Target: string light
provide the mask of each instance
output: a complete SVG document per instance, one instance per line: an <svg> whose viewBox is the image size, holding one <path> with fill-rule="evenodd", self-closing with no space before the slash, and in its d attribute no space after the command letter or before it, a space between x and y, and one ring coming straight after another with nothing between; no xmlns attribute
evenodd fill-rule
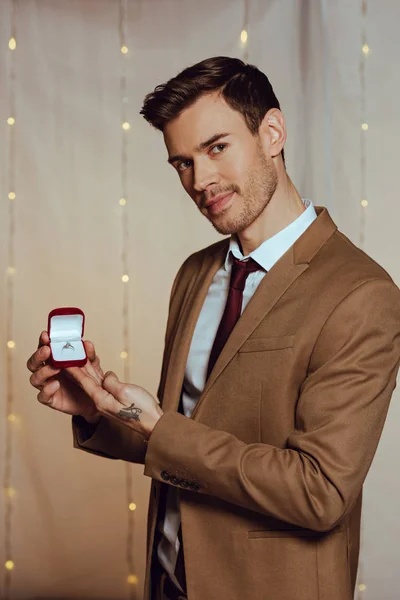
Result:
<svg viewBox="0 0 400 600"><path fill-rule="evenodd" d="M240 38L241 46L243 50L243 61L247 63L248 61L248 34L249 26L248 28L249 20L249 0L244 0L243 11L243 18L242 29L240 34Z"/></svg>
<svg viewBox="0 0 400 600"><path fill-rule="evenodd" d="M13 363L15 352L10 351L6 353L6 397L5 408L4 461L2 486L5 493L3 513L3 525L2 529L4 565L2 585L0 594L3 600L10 600L12 577L12 572L15 566L13 559L12 540L12 521L13 501L16 492L11 483L12 479L13 451L13 437L18 418L13 409L14 405L14 367ZM8 196L9 200L15 200L15 129L14 125L16 121L15 82L16 41L17 37L16 33L17 11L18 4L17 0L11 0L11 34L9 38L7 57L9 64L8 75L9 105L8 110L10 115L7 120L8 127L7 152L7 162L6 187L9 191ZM14 277L6 277L6 300L5 315L7 347L11 350L15 349L15 344L13 332L14 324ZM16 229L15 224L15 202L8 202L8 230L7 275L15 274L15 265L14 254Z"/></svg>
<svg viewBox="0 0 400 600"><path fill-rule="evenodd" d="M359 66L361 101L361 116L362 128L360 132L360 168L361 190L359 237L359 247L363 248L365 240L366 224L368 200L367 199L367 182L366 145L368 137L365 133L368 129L368 125L366 117L366 91L365 66L369 50L366 37L367 0L359 0L361 4L361 49ZM360 541L359 552L358 575L357 600L362 600L367 587L364 582L363 544L364 538L364 518L362 513L360 519Z"/></svg>
<svg viewBox="0 0 400 600"><path fill-rule="evenodd" d="M366 228L367 208L369 204L367 196L367 172L366 163L367 149L366 145L368 139L366 134L369 129L369 124L366 117L366 80L365 73L366 61L370 51L367 41L366 30L367 0L359 0L361 8L361 49L359 65L361 104L360 162L361 195L360 206L359 245L362 249L365 243Z"/></svg>
<svg viewBox="0 0 400 600"><path fill-rule="evenodd" d="M133 553L134 543L134 518L136 506L134 502L133 481L133 465L126 461L124 462L127 504L129 508L127 519L126 556L128 571L127 581L129 585L128 592L130 600L136 600L136 585L138 581ZM127 198L129 198L127 187L128 164L127 149L128 136L123 133L121 137L121 196L119 202L120 206L124 207L121 213L122 241L122 280L125 284L129 282L129 269L128 252L130 247L129 240L129 220L126 214ZM127 16L128 0L119 0L119 28L121 55L120 93L122 130L127 131L132 127L127 118L129 97L127 90L127 80L126 73L128 63L126 59L128 48L126 31L128 20ZM129 318L129 311L131 304L129 297L130 285L123 285L122 311L123 333L123 349L120 354L123 363L124 381L131 381L130 366L127 358L130 353Z"/></svg>
<svg viewBox="0 0 400 600"><path fill-rule="evenodd" d="M14 498L16 495L16 490L12 487L8 487L4 489L6 496L9 498Z"/></svg>

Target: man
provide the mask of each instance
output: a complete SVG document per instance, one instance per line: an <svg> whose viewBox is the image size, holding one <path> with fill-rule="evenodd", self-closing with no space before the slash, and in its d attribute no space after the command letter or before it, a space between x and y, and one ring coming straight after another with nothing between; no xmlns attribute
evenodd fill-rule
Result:
<svg viewBox="0 0 400 600"><path fill-rule="evenodd" d="M180 267L172 286L158 399L134 384L121 383L113 372L103 373L92 342L85 342L89 360L86 366L59 371L44 363L50 354L47 333L42 333L37 351L28 359L32 385L39 389L38 401L73 415L74 447L103 456L144 464L144 474L152 478L148 523L145 598L188 598L192 600L350 600L354 593L358 560L362 487L380 438L396 380L400 358L400 292L387 273L339 231L325 208L300 197L285 169L284 152L287 125L268 78L255 67L233 58L214 57L188 68L146 97L141 114L163 133L169 160L190 198L218 232L230 236L189 256Z"/></svg>

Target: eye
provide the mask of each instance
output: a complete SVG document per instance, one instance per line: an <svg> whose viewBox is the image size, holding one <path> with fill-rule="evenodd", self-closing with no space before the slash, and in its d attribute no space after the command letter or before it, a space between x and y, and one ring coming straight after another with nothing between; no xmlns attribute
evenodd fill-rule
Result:
<svg viewBox="0 0 400 600"><path fill-rule="evenodd" d="M177 164L177 170L181 172L187 169L184 168L181 168L181 165L185 165L186 164L191 163L191 161L183 161Z"/></svg>
<svg viewBox="0 0 400 600"><path fill-rule="evenodd" d="M221 143L215 145L210 148L210 152L215 155L215 154L219 154L224 151L228 144ZM180 172L186 171L188 167L190 167L192 163L193 162L189 160L187 161L181 161L181 162L177 164L177 171ZM218 152L214 152L215 148L216 149L220 150ZM186 168L185 165L189 165Z"/></svg>
<svg viewBox="0 0 400 600"><path fill-rule="evenodd" d="M219 148L223 149L219 152L213 152L213 154L218 154L222 152L225 148L228 145L226 144L220 143L222 144L218 144L212 147L211 150L212 152L215 148Z"/></svg>

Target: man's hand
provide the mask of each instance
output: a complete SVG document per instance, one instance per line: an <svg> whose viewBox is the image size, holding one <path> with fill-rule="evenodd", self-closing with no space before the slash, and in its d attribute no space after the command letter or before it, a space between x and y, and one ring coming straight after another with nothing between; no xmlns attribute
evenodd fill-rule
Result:
<svg viewBox="0 0 400 600"><path fill-rule="evenodd" d="M27 367L32 374L30 378L30 384L39 391L37 398L39 402L55 410L71 415L82 415L88 422L96 422L100 417L93 402L80 386L62 369L57 368L47 363L51 353L49 345L50 341L47 331L42 331L39 339L38 348L30 357L27 362ZM88 359L86 369L100 385L104 376L100 364L100 360L96 353L93 343L89 341L83 341Z"/></svg>
<svg viewBox="0 0 400 600"><path fill-rule="evenodd" d="M159 401L143 388L134 384L122 383L112 371L106 372L102 381L93 375L92 370L86 366L80 367L68 367L64 369L92 400L99 414L113 419L148 437L159 419L164 413L159 405Z"/></svg>

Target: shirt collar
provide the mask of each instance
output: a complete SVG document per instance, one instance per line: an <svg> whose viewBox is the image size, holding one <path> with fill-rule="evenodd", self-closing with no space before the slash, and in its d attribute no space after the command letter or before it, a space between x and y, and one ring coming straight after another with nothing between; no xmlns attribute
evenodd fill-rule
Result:
<svg viewBox="0 0 400 600"><path fill-rule="evenodd" d="M229 263L232 262L231 253L239 260L247 260L250 256L262 267L268 272L279 259L294 243L317 217L313 203L308 199L302 197L302 202L307 209L291 223L283 229L270 238L266 240L257 248L248 255L244 257L240 249L236 234L232 234L230 238L229 249L228 249L224 265L225 270L228 271Z"/></svg>

